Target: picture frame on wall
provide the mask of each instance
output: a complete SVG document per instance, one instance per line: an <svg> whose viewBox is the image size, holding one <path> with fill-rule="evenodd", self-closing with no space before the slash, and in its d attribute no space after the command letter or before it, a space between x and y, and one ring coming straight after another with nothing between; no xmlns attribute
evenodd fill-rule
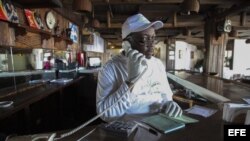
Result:
<svg viewBox="0 0 250 141"><path fill-rule="evenodd" d="M16 7L14 7L14 6L10 0L0 0L0 20L8 21L11 22L15 23L19 23L19 20L17 12Z"/></svg>
<svg viewBox="0 0 250 141"><path fill-rule="evenodd" d="M37 23L40 28L40 29L44 29L44 26L43 21L41 17L41 15L39 11L35 11L34 14L35 19Z"/></svg>
<svg viewBox="0 0 250 141"><path fill-rule="evenodd" d="M38 29L44 29L44 26L40 15L38 11L34 12L34 11L28 9L24 9L24 12L30 27Z"/></svg>
<svg viewBox="0 0 250 141"><path fill-rule="evenodd" d="M71 29L70 35L70 39L75 43L78 43L78 29L77 25L74 24L70 22L69 24L69 28Z"/></svg>

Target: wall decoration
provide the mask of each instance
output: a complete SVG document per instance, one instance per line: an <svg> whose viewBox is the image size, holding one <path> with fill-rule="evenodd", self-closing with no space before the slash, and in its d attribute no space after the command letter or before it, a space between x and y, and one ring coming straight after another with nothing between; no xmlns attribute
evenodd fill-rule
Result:
<svg viewBox="0 0 250 141"><path fill-rule="evenodd" d="M74 24L70 22L69 25L70 30L71 28L70 40L71 38L73 42L76 43L78 42L78 27Z"/></svg>
<svg viewBox="0 0 250 141"><path fill-rule="evenodd" d="M35 11L34 14L35 19L40 28L40 29L44 29L44 25L42 20L41 15L39 11Z"/></svg>
<svg viewBox="0 0 250 141"><path fill-rule="evenodd" d="M47 26L49 29L53 29L56 25L56 18L52 11L48 11L46 14L45 19Z"/></svg>
<svg viewBox="0 0 250 141"><path fill-rule="evenodd" d="M9 21L15 23L19 23L19 21L16 8L13 5L10 0L0 0L0 19L2 20Z"/></svg>
<svg viewBox="0 0 250 141"><path fill-rule="evenodd" d="M24 9L25 15L28 21L29 25L29 26L37 29L41 29L41 28L35 17L34 12L28 9Z"/></svg>

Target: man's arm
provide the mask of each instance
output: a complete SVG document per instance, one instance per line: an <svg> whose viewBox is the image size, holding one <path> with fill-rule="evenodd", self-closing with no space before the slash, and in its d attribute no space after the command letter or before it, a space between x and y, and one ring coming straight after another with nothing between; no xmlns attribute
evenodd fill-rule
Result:
<svg viewBox="0 0 250 141"><path fill-rule="evenodd" d="M117 72L113 72L115 71L119 71L117 67L116 69L111 63L103 67L103 68L104 69L99 72L97 90L96 98L97 112L98 114L113 105L116 104L115 106L101 116L102 119L106 121L110 121L119 117L123 115L128 108L130 107L134 100L133 95L129 90L129 86L126 84L125 80L121 80L126 77L124 76L120 78L115 78ZM120 82L119 82L115 80L120 80ZM116 101L121 100L118 102ZM121 75L126 75L124 74L123 74ZM122 100L119 99L123 98L122 99Z"/></svg>

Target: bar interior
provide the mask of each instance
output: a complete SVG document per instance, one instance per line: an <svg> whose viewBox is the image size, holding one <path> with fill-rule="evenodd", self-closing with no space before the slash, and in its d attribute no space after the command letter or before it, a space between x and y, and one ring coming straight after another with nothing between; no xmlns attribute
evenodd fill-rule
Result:
<svg viewBox="0 0 250 141"><path fill-rule="evenodd" d="M227 126L238 124L243 128L250 126L250 63L246 60L250 60L250 8L250 1L244 0L171 0L167 1L161 0L18 0L0 0L0 141L63 140L73 141L88 140L112 140L149 140L155 141L159 140L188 141L224 141ZM97 91L99 86L100 72L105 70L105 64L123 52L122 26L128 17L141 12L150 22L159 21L163 22L163 27L155 31L155 39L153 51L153 57L158 58L163 64L169 85L173 94L172 99L183 109L183 115L190 117L190 123L186 123L180 129L176 127L172 133L161 132L158 128L143 121L148 116L121 118L121 120L132 121L136 123L136 127L127 129L125 138L123 131L106 131L105 126L111 124L101 118L97 106L98 102Z"/></svg>

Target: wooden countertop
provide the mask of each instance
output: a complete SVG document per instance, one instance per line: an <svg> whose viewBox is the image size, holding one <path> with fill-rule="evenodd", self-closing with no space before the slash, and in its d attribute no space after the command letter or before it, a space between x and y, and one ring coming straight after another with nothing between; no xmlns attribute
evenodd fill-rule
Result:
<svg viewBox="0 0 250 141"><path fill-rule="evenodd" d="M171 77L171 74L175 76L176 76L177 80L179 77L181 80L185 80L210 91L220 96L230 100L233 101L243 102L244 101L240 98L250 96L250 86L244 85L245 84L236 83L232 81L218 78L216 77L205 75L203 75L199 73L191 73L183 71L176 71L174 72L170 72L168 73L168 77ZM183 87L187 87L190 88L187 83L187 85ZM197 92L197 94L204 92L202 90L201 92ZM198 88L197 88L193 90L195 91L193 92L197 91ZM220 99L217 101L214 102L218 102ZM172 78L170 79L174 79L176 78ZM193 85L190 87L194 87ZM225 99L224 103L226 101Z"/></svg>
<svg viewBox="0 0 250 141"><path fill-rule="evenodd" d="M146 129L139 127L127 138L125 137L121 137L113 134L113 133L105 131L104 130L100 128L100 125L94 126L90 126L86 127L71 135L60 140L64 141L68 141L77 140L86 135L92 130L96 128L92 133L88 135L85 139L90 141L94 140L103 141L115 141L119 140L124 141L157 141L161 140L163 141L167 140L178 141L201 141L199 140L206 141L223 141L224 123L221 117L222 117L222 110L217 107L217 105L208 105L208 107L218 109L218 110L215 114L210 117L206 118L199 116L188 114L187 115L191 117L199 120L199 122L198 123L188 124L183 128L167 134L163 134L159 132L155 135L147 131ZM135 117L130 117L129 119L133 119ZM60 135L59 131L57 135Z"/></svg>
<svg viewBox="0 0 250 141"><path fill-rule="evenodd" d="M77 140L81 138L92 130L96 129L84 139L89 140L93 140L104 141L106 140L111 141L115 141L119 140L124 141L146 141L148 140L153 141L157 141L161 140L163 141L167 140L180 141L223 141L224 131L224 125L229 124L222 121L222 113L223 113L221 105L216 103L208 103L204 106L211 108L219 110L211 116L206 118L199 116L185 113L191 117L199 120L199 122L191 124L186 124L185 128L183 128L167 134L163 134L159 133L156 135L152 134L143 128L139 127L127 138L114 135L113 133L107 132L100 128L99 125L91 126L86 127L71 135L60 140L64 141L68 141ZM175 73L175 75L181 78L189 81L205 88L207 88L219 94L232 99L238 99L242 96L250 95L245 92L250 88L246 87L243 87L239 85L235 85L234 83L222 80L215 78L211 78L208 76L204 76L199 74L179 73ZM218 84L219 83L220 89L218 90L216 89ZM57 132L58 137L62 131ZM237 94L242 92L243 90L243 94ZM129 119L133 121L133 117ZM231 86L233 88L227 88ZM211 86L216 86L214 87Z"/></svg>

